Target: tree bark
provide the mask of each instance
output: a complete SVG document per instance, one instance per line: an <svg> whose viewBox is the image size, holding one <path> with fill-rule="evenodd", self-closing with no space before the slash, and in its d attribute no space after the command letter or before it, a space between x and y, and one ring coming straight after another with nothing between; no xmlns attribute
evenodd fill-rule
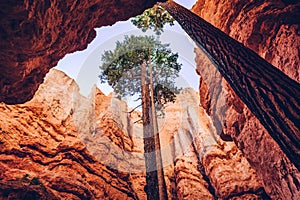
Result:
<svg viewBox="0 0 300 200"><path fill-rule="evenodd" d="M300 84L290 78L275 67L264 60L253 51L247 48L242 44L233 39L201 18L190 11L172 1L159 4L166 9L179 23L185 31L207 55L219 71L235 92L259 120L268 131L271 136L278 144L298 170L300 169Z"/></svg>
<svg viewBox="0 0 300 200"><path fill-rule="evenodd" d="M167 200L167 195L165 182L163 169L163 165L161 151L160 142L160 138L159 134L157 118L155 106L154 97L153 76L152 71L153 71L151 58L150 60L149 58L149 63L150 83L151 103L151 117L153 126L153 130L155 145L156 158L157 166L157 176L158 182L159 196L159 200ZM150 56L150 51L149 54Z"/></svg>
<svg viewBox="0 0 300 200"><path fill-rule="evenodd" d="M146 79L147 75L146 68L146 62L144 61L141 67L141 78L142 86L141 90L142 96L142 114L144 141L144 152L146 171L146 184L145 191L147 195L147 199L150 200L156 200L159 196L159 192L157 174L156 158L155 147L155 141L153 133L153 126L151 125L150 114L150 95L149 84L147 80Z"/></svg>

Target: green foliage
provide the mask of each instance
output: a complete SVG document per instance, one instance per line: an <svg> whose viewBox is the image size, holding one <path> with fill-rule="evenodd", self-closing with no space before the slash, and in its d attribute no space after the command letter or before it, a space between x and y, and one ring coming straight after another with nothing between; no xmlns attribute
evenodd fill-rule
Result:
<svg viewBox="0 0 300 200"><path fill-rule="evenodd" d="M41 184L41 182L39 178L35 177L34 176L30 182L31 185L37 185Z"/></svg>
<svg viewBox="0 0 300 200"><path fill-rule="evenodd" d="M149 29L153 29L156 34L159 35L163 32L163 28L165 24L170 24L171 26L174 25L174 18L163 8L158 6L154 6L154 7L148 9L143 12L142 14L137 16L133 19L131 21L133 24L144 32L145 32Z"/></svg>
<svg viewBox="0 0 300 200"><path fill-rule="evenodd" d="M175 102L175 95L179 90L175 85L174 80L178 77L178 73L181 69L181 64L177 63L178 55L177 53L175 54L168 48L169 44L163 44L153 36L125 36L124 41L116 43L116 48L112 51L105 51L101 59L103 63L100 67L102 74L99 76L102 83L106 82L114 88L114 92L118 95L119 98L127 96L132 96L136 94L141 95L141 65L145 60L147 64L147 79L149 83L149 64L152 63L153 72L152 72L155 91L154 97L157 105L162 105L168 102Z"/></svg>
<svg viewBox="0 0 300 200"><path fill-rule="evenodd" d="M29 180L30 175L26 173L21 179L22 180Z"/></svg>
<svg viewBox="0 0 300 200"><path fill-rule="evenodd" d="M32 185L37 185L41 184L41 182L39 178L38 177L34 177L31 179L30 180L30 175L29 174L25 174L22 178L18 178L15 180L20 180L28 182Z"/></svg>

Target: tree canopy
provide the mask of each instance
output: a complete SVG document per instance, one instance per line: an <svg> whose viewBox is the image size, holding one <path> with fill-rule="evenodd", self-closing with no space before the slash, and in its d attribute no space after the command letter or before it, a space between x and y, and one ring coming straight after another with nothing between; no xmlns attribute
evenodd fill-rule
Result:
<svg viewBox="0 0 300 200"><path fill-rule="evenodd" d="M167 102L175 102L175 94L178 93L178 89L175 85L175 81L181 68L181 64L177 63L178 54L171 51L168 44L163 44L153 36L126 36L123 42L118 41L114 50L105 51L101 59L103 63L100 67L102 73L100 76L102 83L106 82L114 88L114 92L118 95L119 98L124 97L129 95L132 96L136 94L141 94L141 65L145 60L148 66L151 62L153 70L153 87L155 91L154 97L156 103L161 105ZM146 71L149 78L149 70Z"/></svg>
<svg viewBox="0 0 300 200"><path fill-rule="evenodd" d="M156 5L155 6L146 10L140 15L136 16L135 18L131 20L132 23L144 32L145 32L149 29L153 29L156 34L159 35L163 32L163 28L165 24L170 24L171 26L174 25L174 18L163 8Z"/></svg>

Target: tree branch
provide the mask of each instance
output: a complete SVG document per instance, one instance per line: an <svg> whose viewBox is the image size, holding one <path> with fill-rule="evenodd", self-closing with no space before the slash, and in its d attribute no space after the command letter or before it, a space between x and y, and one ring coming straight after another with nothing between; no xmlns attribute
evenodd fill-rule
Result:
<svg viewBox="0 0 300 200"><path fill-rule="evenodd" d="M130 111L125 113L129 113L130 114L134 111L139 107L143 105L144 104L141 104L137 106Z"/></svg>

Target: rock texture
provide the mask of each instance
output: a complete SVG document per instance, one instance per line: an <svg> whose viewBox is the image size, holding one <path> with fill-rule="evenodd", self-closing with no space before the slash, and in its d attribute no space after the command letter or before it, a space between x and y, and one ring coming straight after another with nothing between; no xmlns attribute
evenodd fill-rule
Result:
<svg viewBox="0 0 300 200"><path fill-rule="evenodd" d="M16 105L6 105L1 102L1 108L0 161L1 198L5 199L11 197L31 195L35 194L41 196L52 194L54 199L137 199L136 195L128 182L128 176L111 169L106 165L102 163L94 156L90 152L80 137L79 130L76 124L76 119L73 101L74 99L81 104L81 111L90 116L90 101L79 95L78 88L74 81L61 72L55 71L49 75L44 85L41 86L34 99L26 104ZM28 180L28 188L23 182ZM88 128L93 131L93 126ZM81 132L86 127L82 127ZM89 131L86 135L91 135ZM10 186L13 182L14 186Z"/></svg>
<svg viewBox="0 0 300 200"><path fill-rule="evenodd" d="M74 0L62 1L51 0L37 1L26 0L22 1L0 1L0 61L1 65L0 70L0 88L1 92L0 101L10 104L21 103L25 102L32 98L39 85L42 83L44 77L51 67L56 66L57 62L66 55L66 54L85 49L96 35L94 28L104 26L111 25L117 21L124 20L141 13L147 8L153 6L156 0L125 0L121 1L117 0L109 1L98 0L86 1Z"/></svg>
<svg viewBox="0 0 300 200"><path fill-rule="evenodd" d="M61 72L52 70L31 101L24 104L14 105L0 104L1 113L0 142L0 197L4 199L16 199L22 197L33 199L145 199L145 179L141 127L140 123L132 123L139 118L139 112L134 112L128 117L126 104L110 96L105 96L96 87L90 99L81 96L75 83ZM263 127L209 63L197 48L197 72L201 75L200 88L200 100L202 107L198 107L197 93L186 89L175 104L166 107L166 116L160 120L164 167L169 199L269 199L268 195L273 199L297 199L300 195L299 173L272 139ZM108 2L98 1L78 1L61 2L51 1L13 1L0 3L0 27L1 67L0 72L1 101L8 103L21 103L31 98L47 72L67 53L85 48L95 35L93 28L110 24L137 14L154 3L150 1L112 1ZM295 1L209 1L199 0L193 9L199 15L249 47L295 80L299 81L299 3ZM236 144L220 140L219 134L227 140L233 139ZM104 12L107 7L111 8L110 12Z"/></svg>
<svg viewBox="0 0 300 200"><path fill-rule="evenodd" d="M176 178L177 194L179 199L212 199L216 198L221 199L259 199L268 198L265 194L261 183L245 158L237 148L233 142L223 142L217 134L212 122L203 108L198 106L199 104L198 93L190 89L185 89L177 98L177 102L180 106L173 104L166 108L167 118L166 128L161 130L163 134L161 141L172 141L171 152L163 152L164 162L168 157L168 155L173 155L174 165L174 173ZM175 132L175 134L171 137L165 134ZM177 131L164 131L167 129L173 129Z"/></svg>
<svg viewBox="0 0 300 200"><path fill-rule="evenodd" d="M89 99L79 95L79 90L74 81L58 70L51 70L38 90L33 99L25 104L13 105L0 104L1 113L0 146L0 194L2 199L17 198L24 195L34 199L146 199L144 188L146 183L143 150L142 123L135 123L139 118L140 112L136 111L129 114L126 103L115 98L111 95L105 96L99 89L95 88ZM203 108L198 106L199 102L198 93L190 89L186 89L178 96L175 104L170 104L166 107L165 114L159 121L165 180L167 181L168 199L267 199L264 189L254 170L233 142L224 142L219 138L211 120Z"/></svg>
<svg viewBox="0 0 300 200"><path fill-rule="evenodd" d="M300 4L296 1L277 1L273 0L261 1L238 1L238 0L226 2L199 0L193 7L192 10L207 21L209 22L246 46L254 51L269 62L280 69L291 78L299 82L300 82L299 52L300 44L299 36L300 12Z"/></svg>
<svg viewBox="0 0 300 200"><path fill-rule="evenodd" d="M200 95L201 103L211 117L218 132L224 139L228 139L232 138L249 161L252 167L256 170L257 174L263 182L266 191L272 199L297 199L300 195L300 176L299 172L288 159L257 119L231 89L229 85L225 82L206 56L202 53L200 49L195 49L196 55L197 71L200 75ZM296 2L266 1L235 1L231 2L209 1L205 1L199 0L192 10L209 22L256 52L262 57L298 82L300 81L299 70L299 56L300 40L299 33L300 27L299 22L300 8L300 4Z"/></svg>

